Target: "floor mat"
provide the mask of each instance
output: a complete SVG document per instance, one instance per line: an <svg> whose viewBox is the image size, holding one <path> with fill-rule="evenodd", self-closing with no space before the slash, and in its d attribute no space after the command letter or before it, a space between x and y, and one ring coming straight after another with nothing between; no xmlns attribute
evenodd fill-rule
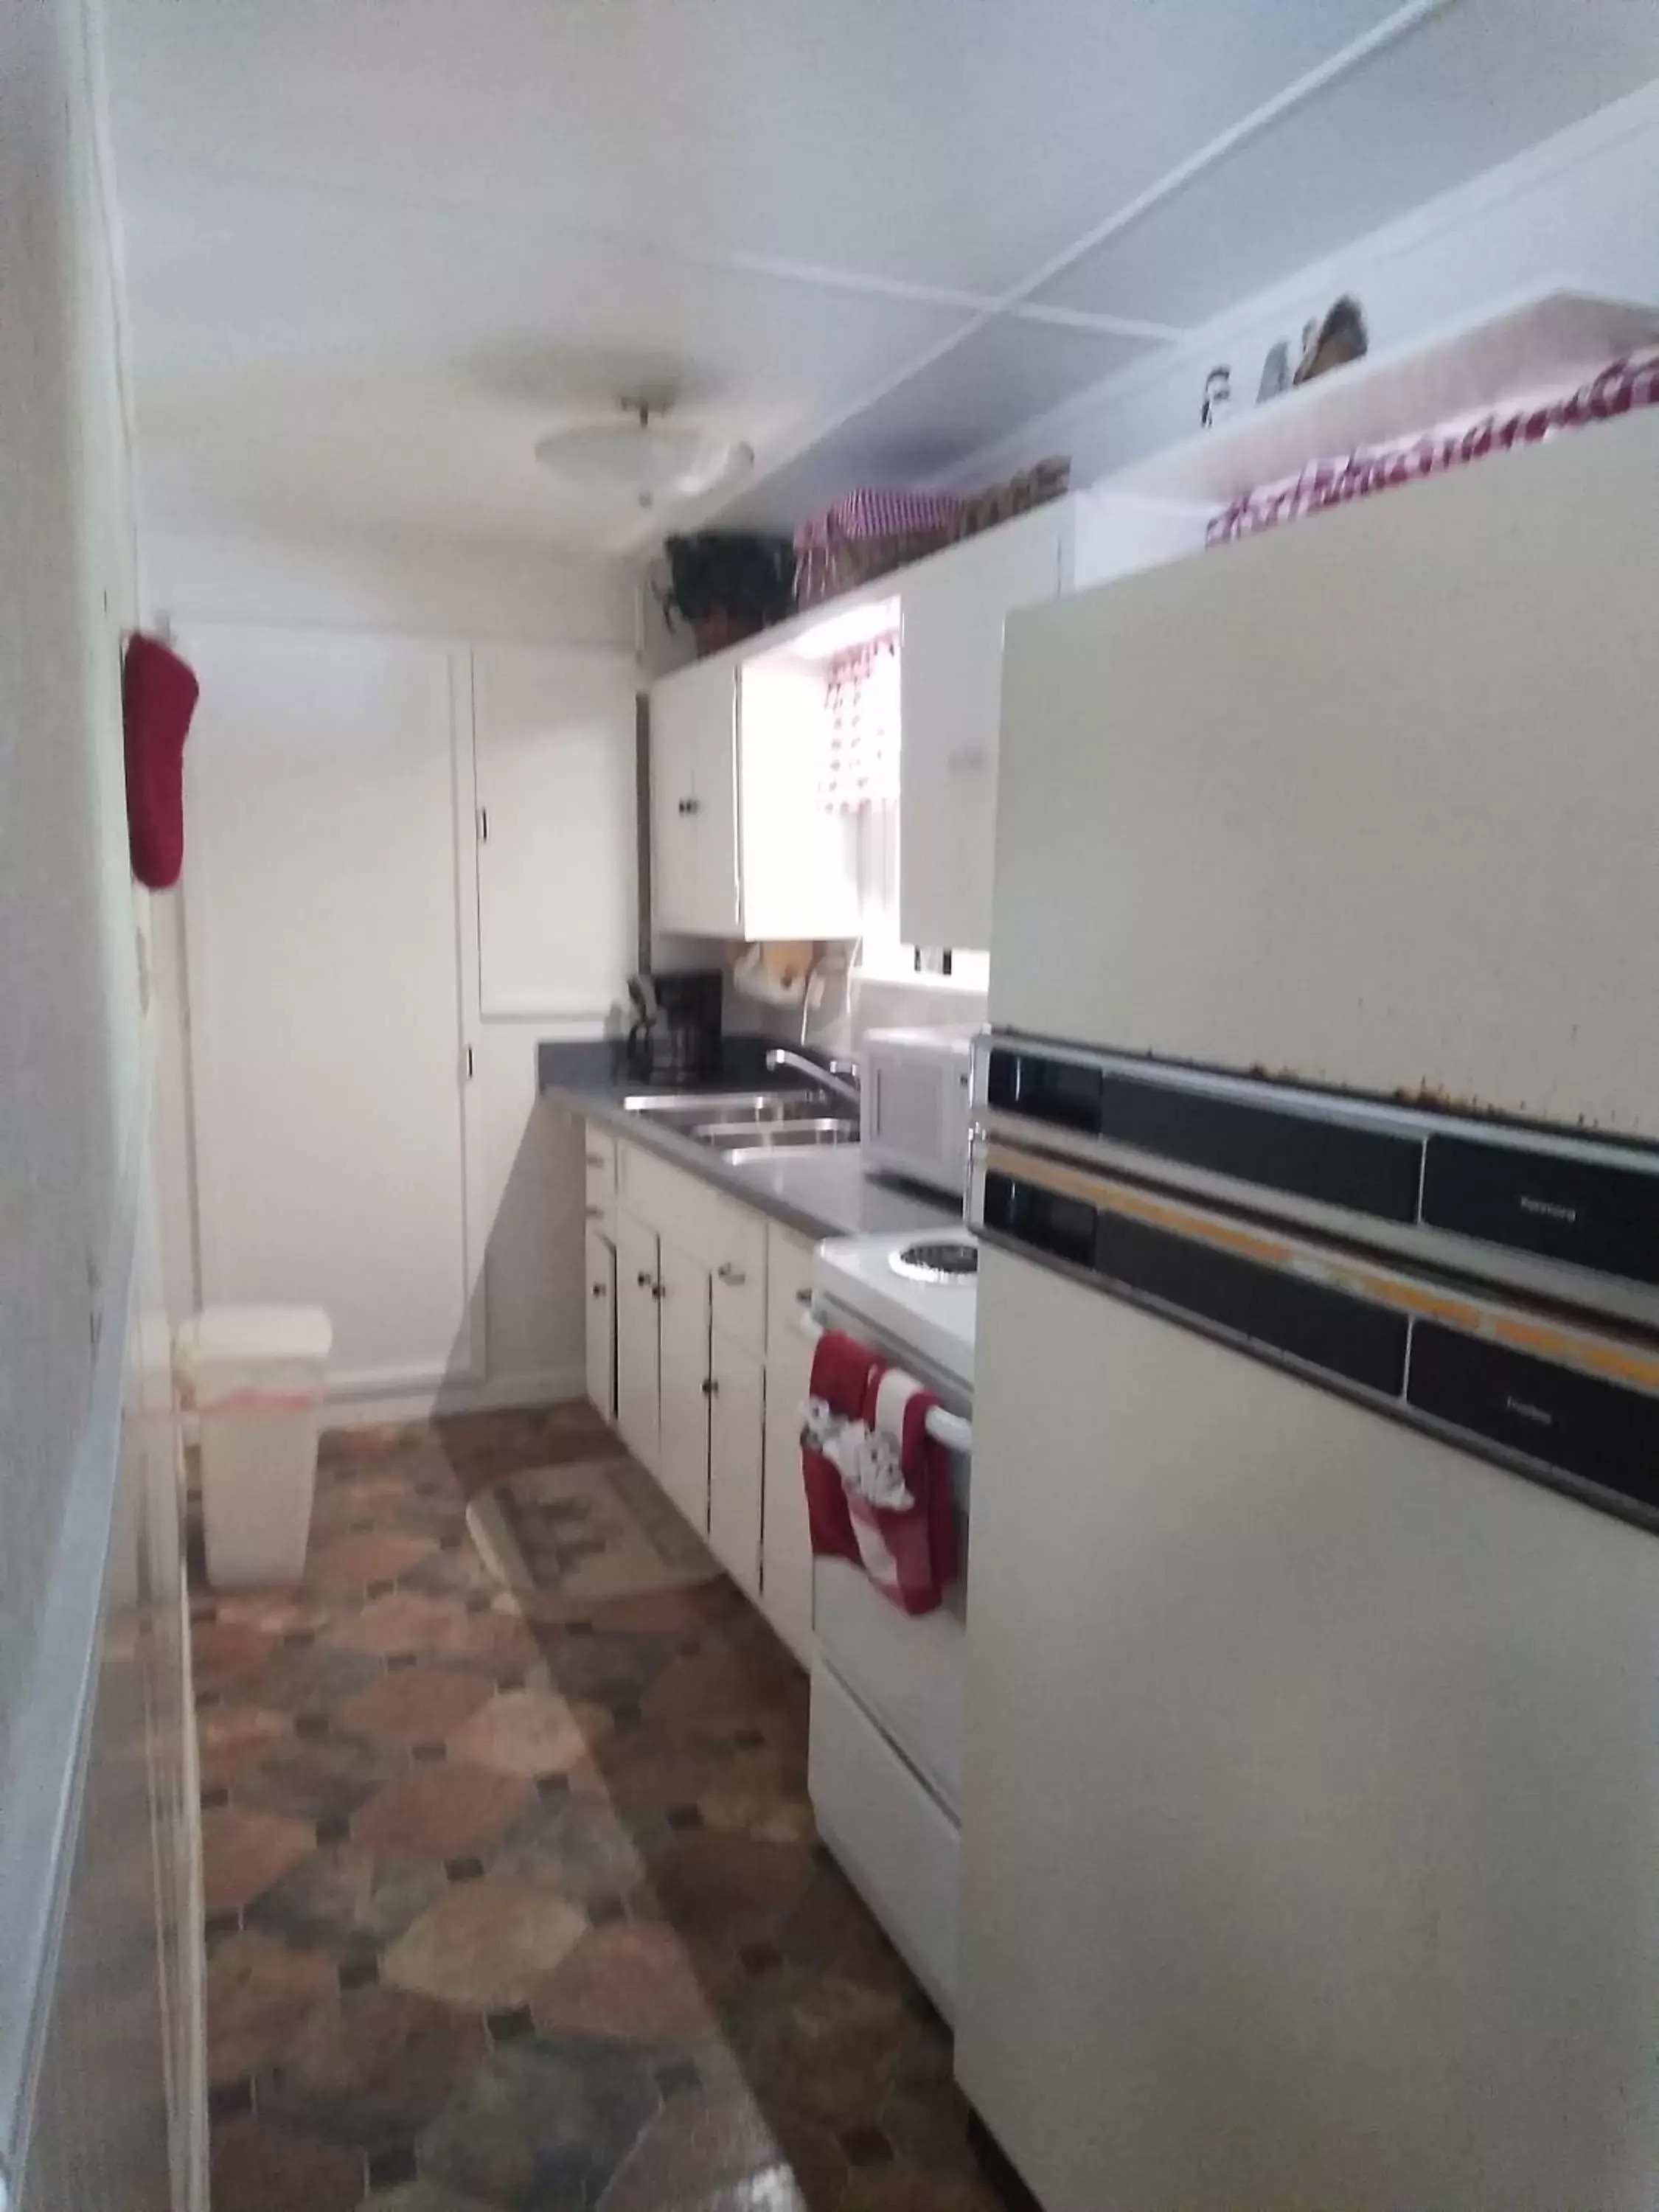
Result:
<svg viewBox="0 0 1659 2212"><path fill-rule="evenodd" d="M627 1457L537 1469L502 1478L470 1501L468 1526L483 1557L505 1585L523 1601L550 1600L575 1606L711 1581L720 1571L716 1562L646 1472Z"/></svg>

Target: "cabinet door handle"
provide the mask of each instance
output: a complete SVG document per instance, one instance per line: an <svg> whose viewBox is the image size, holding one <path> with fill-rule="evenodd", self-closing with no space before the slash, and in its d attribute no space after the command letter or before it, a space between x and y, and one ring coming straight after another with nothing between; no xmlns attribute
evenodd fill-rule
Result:
<svg viewBox="0 0 1659 2212"><path fill-rule="evenodd" d="M585 1207L586 1217L590 1219L599 1219L604 1218L605 1209L602 1205L589 1203Z"/></svg>
<svg viewBox="0 0 1659 2212"><path fill-rule="evenodd" d="M696 798L684 798L678 801L678 811L681 816L689 817L696 815L700 811L701 803Z"/></svg>
<svg viewBox="0 0 1659 2212"><path fill-rule="evenodd" d="M796 1303L804 1308L810 1306L812 1296L811 1288L797 1289L795 1295Z"/></svg>
<svg viewBox="0 0 1659 2212"><path fill-rule="evenodd" d="M704 1380L701 1386L702 1391L705 1397L711 1398L718 1394L719 1387L718 1381L714 1378L711 1377Z"/></svg>
<svg viewBox="0 0 1659 2212"><path fill-rule="evenodd" d="M732 1287L740 1286L746 1282L746 1273L730 1261L719 1265L717 1274L720 1280Z"/></svg>
<svg viewBox="0 0 1659 2212"><path fill-rule="evenodd" d="M604 1300L607 1295L607 1287L603 1282L596 1282L591 1287L591 1296L597 1300Z"/></svg>
<svg viewBox="0 0 1659 2212"><path fill-rule="evenodd" d="M652 1294L654 1299L659 1302L665 1299L667 1294L665 1285L659 1281L653 1285Z"/></svg>
<svg viewBox="0 0 1659 2212"><path fill-rule="evenodd" d="M654 1279L650 1271L640 1271L637 1275L636 1279L638 1286L643 1288L655 1288Z"/></svg>
<svg viewBox="0 0 1659 2212"><path fill-rule="evenodd" d="M586 1165L592 1168L603 1168L608 1164L605 1156L587 1151L585 1154Z"/></svg>

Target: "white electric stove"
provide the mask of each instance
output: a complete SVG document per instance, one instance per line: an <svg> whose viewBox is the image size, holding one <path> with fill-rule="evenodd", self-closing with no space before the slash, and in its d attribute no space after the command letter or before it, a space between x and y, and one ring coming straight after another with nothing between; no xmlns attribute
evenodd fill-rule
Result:
<svg viewBox="0 0 1659 2212"><path fill-rule="evenodd" d="M914 1352L922 1368L935 1370L927 1379L948 1380L957 1393L971 1393L973 1385L978 1251L975 1240L964 1229L952 1228L830 1240L819 1246L813 1260L814 1302L825 1319L830 1308L843 1320L864 1323L888 1355L902 1362L906 1350Z"/></svg>
<svg viewBox="0 0 1659 2212"><path fill-rule="evenodd" d="M938 1611L914 1619L895 1607L854 1565L821 1559L814 1566L814 1661L808 1782L821 1834L948 2020L955 2008L962 1748L977 1247L967 1231L954 1228L833 1240L818 1247L813 1267L813 1318L819 1327L846 1329L933 1389L951 1419L939 1424L957 1513L959 1574Z"/></svg>

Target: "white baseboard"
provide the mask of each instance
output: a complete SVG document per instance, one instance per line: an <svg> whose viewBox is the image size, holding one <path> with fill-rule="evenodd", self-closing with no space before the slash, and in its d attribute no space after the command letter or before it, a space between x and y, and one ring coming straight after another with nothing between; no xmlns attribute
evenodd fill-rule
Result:
<svg viewBox="0 0 1659 2212"><path fill-rule="evenodd" d="M442 1382L405 1390L363 1395L350 1393L331 1396L324 1409L323 1424L326 1430L426 1421L434 1417L540 1407L585 1398L586 1388L585 1367L574 1366L471 1381Z"/></svg>

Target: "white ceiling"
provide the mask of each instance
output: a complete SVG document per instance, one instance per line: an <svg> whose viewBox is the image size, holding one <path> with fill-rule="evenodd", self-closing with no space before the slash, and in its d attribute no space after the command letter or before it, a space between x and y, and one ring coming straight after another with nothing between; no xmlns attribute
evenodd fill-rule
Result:
<svg viewBox="0 0 1659 2212"><path fill-rule="evenodd" d="M757 470L726 511L787 526L852 482L915 480L939 472L1294 269L1659 75L1659 8L1648 0L106 0L106 41L132 327L143 512L163 525L386 527L613 553L647 544L684 518L557 488L531 454L550 428L603 416L621 391L670 384L688 416L756 447Z"/></svg>

